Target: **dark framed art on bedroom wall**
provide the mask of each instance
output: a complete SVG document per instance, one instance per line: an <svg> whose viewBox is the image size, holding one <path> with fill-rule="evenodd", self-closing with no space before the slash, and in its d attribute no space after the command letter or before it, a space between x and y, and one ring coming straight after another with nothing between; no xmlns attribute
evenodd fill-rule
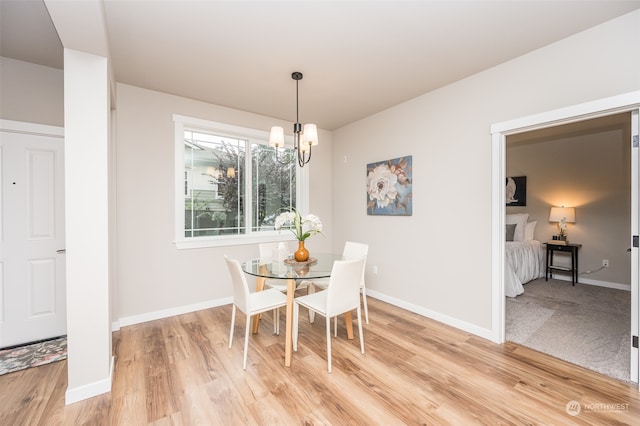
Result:
<svg viewBox="0 0 640 426"><path fill-rule="evenodd" d="M506 189L505 198L507 206L526 206L526 176L519 176L515 177L506 177Z"/></svg>

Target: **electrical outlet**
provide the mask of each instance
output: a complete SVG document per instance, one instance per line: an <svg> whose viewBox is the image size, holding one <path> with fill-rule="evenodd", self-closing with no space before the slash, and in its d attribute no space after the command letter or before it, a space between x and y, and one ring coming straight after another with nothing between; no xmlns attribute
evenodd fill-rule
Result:
<svg viewBox="0 0 640 426"><path fill-rule="evenodd" d="M374 272L372 273L377 275L378 273L378 268L377 266L373 266L372 271Z"/></svg>
<svg viewBox="0 0 640 426"><path fill-rule="evenodd" d="M607 259L603 259L602 262L602 266L605 267L609 267L609 260Z"/></svg>

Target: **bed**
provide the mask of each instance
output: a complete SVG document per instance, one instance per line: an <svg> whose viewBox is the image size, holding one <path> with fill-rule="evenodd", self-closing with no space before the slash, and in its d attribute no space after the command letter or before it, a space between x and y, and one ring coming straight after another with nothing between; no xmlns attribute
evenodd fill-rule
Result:
<svg viewBox="0 0 640 426"><path fill-rule="evenodd" d="M505 280L505 295L508 297L515 297L524 292L523 284L535 279L543 277L545 272L544 258L545 253L543 244L539 241L534 239L535 226L537 222L528 222L528 214L510 214L506 216L506 227L505 260L504 264Z"/></svg>

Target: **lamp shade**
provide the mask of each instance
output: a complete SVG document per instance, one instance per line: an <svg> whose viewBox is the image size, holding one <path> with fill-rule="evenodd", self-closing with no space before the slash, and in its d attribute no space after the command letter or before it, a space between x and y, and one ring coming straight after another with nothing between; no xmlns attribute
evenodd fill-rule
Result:
<svg viewBox="0 0 640 426"><path fill-rule="evenodd" d="M550 212L549 219L550 222L559 222L563 220L567 223L575 223L575 208L571 207L552 207Z"/></svg>
<svg viewBox="0 0 640 426"><path fill-rule="evenodd" d="M310 144L314 146L319 144L317 128L315 124L305 124L304 127L303 133L301 136L301 140L304 146Z"/></svg>
<svg viewBox="0 0 640 426"><path fill-rule="evenodd" d="M276 147L283 147L284 145L284 131L283 127L277 126L273 126L271 129L270 133L269 142L270 145Z"/></svg>

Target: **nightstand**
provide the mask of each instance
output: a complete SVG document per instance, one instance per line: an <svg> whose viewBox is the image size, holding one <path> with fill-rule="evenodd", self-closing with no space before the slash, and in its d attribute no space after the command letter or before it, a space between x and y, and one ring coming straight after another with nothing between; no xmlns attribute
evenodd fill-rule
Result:
<svg viewBox="0 0 640 426"><path fill-rule="evenodd" d="M546 258L545 281L547 281L549 276L552 276L554 271L571 273L572 281L573 286L578 280L578 249L583 245L571 243L561 244L555 244L551 242L546 243ZM571 258L571 267L555 266L553 263L554 252L565 252L570 254Z"/></svg>

